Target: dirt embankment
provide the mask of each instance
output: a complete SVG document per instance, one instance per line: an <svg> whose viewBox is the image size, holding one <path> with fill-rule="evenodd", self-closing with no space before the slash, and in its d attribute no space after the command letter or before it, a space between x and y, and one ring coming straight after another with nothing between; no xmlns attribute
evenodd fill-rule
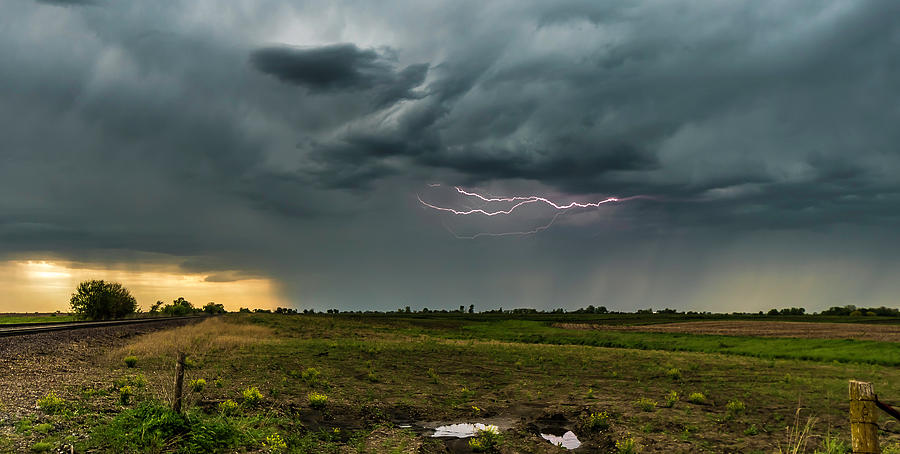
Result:
<svg viewBox="0 0 900 454"><path fill-rule="evenodd" d="M560 323L553 326L569 329L591 329L620 331L701 334L739 336L806 338L871 340L893 342L900 342L900 325L881 325L850 323L832 323L765 321L699 321L635 326L621 326L573 323Z"/></svg>
<svg viewBox="0 0 900 454"><path fill-rule="evenodd" d="M0 337L0 420L6 417L24 414L26 409L33 409L37 399L51 390L58 390L70 385L94 385L98 375L92 372L110 349L123 345L135 336L192 322L191 319L158 323L90 328L6 337Z"/></svg>

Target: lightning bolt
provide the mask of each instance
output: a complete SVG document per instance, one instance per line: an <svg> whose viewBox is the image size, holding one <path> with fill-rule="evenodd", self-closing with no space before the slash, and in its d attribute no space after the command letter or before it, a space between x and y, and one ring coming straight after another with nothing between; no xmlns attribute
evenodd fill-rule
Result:
<svg viewBox="0 0 900 454"><path fill-rule="evenodd" d="M646 196L634 196L622 198L616 197L609 197L593 202L580 202L558 203L540 195L523 195L498 197L490 195L486 195L454 186L455 191L462 196L479 200L486 204L503 203L513 203L508 208L476 208L458 209L434 204L426 201L418 193L416 196L419 203L428 208L458 216L480 215L490 217L511 215L518 209L529 204L540 204L552 208L556 212L548 223L529 230L496 233L484 232L471 235L461 235L452 230L445 223L444 227L457 238L464 239L473 239L485 236L497 237L502 236L521 236L535 234L548 229L555 223L558 218L573 209L598 208L602 205L642 198L651 198ZM440 187L440 184L428 184L430 188Z"/></svg>

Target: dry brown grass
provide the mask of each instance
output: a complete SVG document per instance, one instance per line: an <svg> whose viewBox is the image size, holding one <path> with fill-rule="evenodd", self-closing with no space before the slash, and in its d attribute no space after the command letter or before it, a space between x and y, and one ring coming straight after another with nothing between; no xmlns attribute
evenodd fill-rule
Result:
<svg viewBox="0 0 900 454"><path fill-rule="evenodd" d="M169 357L173 356L179 351L187 352L193 356L203 356L212 352L220 353L232 351L239 348L256 343L273 341L275 337L272 329L261 326L243 323L230 323L221 317L216 317L197 323L143 335L117 351L114 356L119 357L130 354L144 358L165 356Z"/></svg>

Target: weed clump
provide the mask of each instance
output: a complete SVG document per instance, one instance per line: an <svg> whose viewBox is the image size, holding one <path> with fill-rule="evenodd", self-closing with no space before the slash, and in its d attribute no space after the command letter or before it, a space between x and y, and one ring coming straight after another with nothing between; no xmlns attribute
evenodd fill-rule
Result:
<svg viewBox="0 0 900 454"><path fill-rule="evenodd" d="M190 388L193 392L199 393L203 391L207 383L205 379L200 378L198 379L191 380L189 384Z"/></svg>
<svg viewBox="0 0 900 454"><path fill-rule="evenodd" d="M38 408L48 414L55 414L61 412L65 407L65 400L57 396L52 390L44 397L37 400L36 404Z"/></svg>
<svg viewBox="0 0 900 454"><path fill-rule="evenodd" d="M651 399L642 397L636 401L636 406L643 411L647 412L651 412L655 411L656 407L658 404L657 402Z"/></svg>
<svg viewBox="0 0 900 454"><path fill-rule="evenodd" d="M639 448L633 437L627 436L622 439L615 442L616 452L618 454L636 454Z"/></svg>
<svg viewBox="0 0 900 454"><path fill-rule="evenodd" d="M494 452L498 451L503 439L496 425L489 425L482 429L478 429L475 436L471 438L468 442L469 447L476 452Z"/></svg>
<svg viewBox="0 0 900 454"><path fill-rule="evenodd" d="M42 423L34 426L33 425L33 430L39 433L46 434L50 432L53 428L53 425L49 423Z"/></svg>
<svg viewBox="0 0 900 454"><path fill-rule="evenodd" d="M681 380L682 376L680 369L676 368L671 368L666 371L666 376L670 378L675 381L680 380Z"/></svg>
<svg viewBox="0 0 900 454"><path fill-rule="evenodd" d="M706 403L706 397L703 393L699 392L694 392L689 395L688 400L690 403L697 404L702 404Z"/></svg>
<svg viewBox="0 0 900 454"><path fill-rule="evenodd" d="M301 379L309 385L312 385L317 383L321 374L320 371L313 367L306 368L301 374Z"/></svg>
<svg viewBox="0 0 900 454"><path fill-rule="evenodd" d="M171 410L167 405L157 401L145 401L137 407L123 411L109 422L96 428L92 438L105 446L115 446L118 452L160 452L170 450L172 446L178 445L181 452L220 452L236 446L240 440L242 432L233 427L227 419L219 417L207 418L195 413L180 414Z"/></svg>
<svg viewBox="0 0 900 454"><path fill-rule="evenodd" d="M239 404L233 400L229 399L218 404L218 408L221 413L225 415L232 415L236 413L239 407Z"/></svg>
<svg viewBox="0 0 900 454"><path fill-rule="evenodd" d="M242 391L242 395L244 404L249 406L253 406L258 405L261 401L263 397L258 388L254 386L246 389Z"/></svg>
<svg viewBox="0 0 900 454"><path fill-rule="evenodd" d="M677 392L673 390L668 393L665 397L665 402L664 406L667 408L671 408L678 402L680 398Z"/></svg>
<svg viewBox="0 0 900 454"><path fill-rule="evenodd" d="M735 415L741 413L745 410L745 405L742 401L738 400L731 400L726 405L726 410L729 415Z"/></svg>
<svg viewBox="0 0 900 454"><path fill-rule="evenodd" d="M596 413L590 413L582 417L580 423L581 429L587 432L598 432L607 430L610 427L609 416L607 412L598 412Z"/></svg>
<svg viewBox="0 0 900 454"><path fill-rule="evenodd" d="M267 452L274 453L278 453L286 451L287 447L287 444L279 434L275 433L266 437L266 439L263 443L263 447Z"/></svg>
<svg viewBox="0 0 900 454"><path fill-rule="evenodd" d="M136 366L138 359L137 357L133 355L129 355L124 358L123 361L127 368L132 368L136 367Z"/></svg>
<svg viewBox="0 0 900 454"><path fill-rule="evenodd" d="M308 396L309 403L311 407L316 409L320 409L324 408L327 403L328 398L325 394L314 392L310 392Z"/></svg>
<svg viewBox="0 0 900 454"><path fill-rule="evenodd" d="M119 389L119 400L122 405L128 405L130 401L132 396L134 396L134 390L129 384L120 388Z"/></svg>
<svg viewBox="0 0 900 454"><path fill-rule="evenodd" d="M51 443L47 442L39 442L32 445L31 450L33 452L48 452L52 450L53 449L53 445Z"/></svg>

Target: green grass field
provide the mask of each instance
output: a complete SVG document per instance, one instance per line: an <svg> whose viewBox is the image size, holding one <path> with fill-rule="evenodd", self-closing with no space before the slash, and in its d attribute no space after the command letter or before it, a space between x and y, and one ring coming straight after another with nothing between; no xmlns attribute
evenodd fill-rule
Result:
<svg viewBox="0 0 900 454"><path fill-rule="evenodd" d="M900 373L895 344L807 339L773 339L597 331L569 331L548 326L552 320L512 320L495 317L433 317L287 316L257 314L237 315L137 338L100 361L85 380L51 389L66 402L57 411L29 410L32 414L3 422L6 447L74 444L76 452L193 452L404 453L473 452L467 441L429 438L427 429L442 423L481 422L498 424L503 431L496 452L564 453L537 435L543 426L556 425L574 431L584 444L581 452L628 452L630 439L638 452L791 452L789 442L809 422L804 452L838 452L849 443L847 382L850 378L872 381L882 399L900 398ZM182 347L189 350L185 417L165 409L171 395L173 354ZM883 447L898 439L889 423L883 435ZM127 368L122 359L129 354L137 358L136 368ZM591 415L605 423L590 427Z"/></svg>
<svg viewBox="0 0 900 454"><path fill-rule="evenodd" d="M14 314L12 315L0 315L0 325L5 324L30 323L62 322L75 321L76 317L65 314L58 315L54 314L40 314L36 315L32 314Z"/></svg>

